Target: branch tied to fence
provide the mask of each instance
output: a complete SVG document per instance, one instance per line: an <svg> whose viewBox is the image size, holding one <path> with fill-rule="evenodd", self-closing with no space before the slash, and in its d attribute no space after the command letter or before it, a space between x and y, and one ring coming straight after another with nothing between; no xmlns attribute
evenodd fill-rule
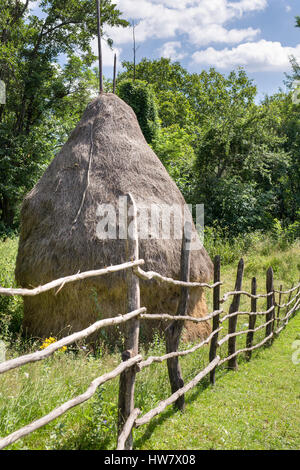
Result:
<svg viewBox="0 0 300 470"><path fill-rule="evenodd" d="M81 331L72 334L52 344L43 350L5 361L0 366L0 374L24 365L45 359L63 347L77 342L106 327L126 324L125 349L122 354L122 362L110 372L105 373L92 381L86 392L59 406L43 417L0 439L0 449L5 447L56 419L71 409L93 397L98 387L110 380L119 378L118 419L118 433L117 450L129 450L133 448L133 430L149 422L172 404L182 411L185 406L184 395L208 375L211 385L215 384L217 368L227 363L227 369L236 370L238 366L237 357L245 353L246 360L250 360L254 350L270 345L300 308L300 283L284 291L282 284L279 290L274 289L274 274L271 268L266 273L266 293L257 294L257 280L252 278L251 293L242 289L244 270L244 260L239 261L234 290L221 295L221 264L220 255L214 258L214 275L213 284L190 281L190 259L191 253L187 248L191 235L192 226L188 224L184 227L181 251L181 270L180 279L172 279L152 271L148 272L141 270L144 260L139 259L139 245L137 225L137 209L133 197L128 194L128 207L131 207L133 234L127 241L126 258L132 260L118 265L68 276L31 289L0 288L0 295L34 296L58 287L55 296L68 283L118 272L125 271L127 276L128 294L127 302L128 313L100 320ZM139 373L149 366L163 362L167 363L171 391L171 395L143 416L135 404L135 384ZM148 314L146 308L141 305L140 280L146 281L155 280L158 284L167 283L180 287L181 291L177 312L174 316L167 313ZM169 323L165 331L166 353L160 356L152 356L145 358L139 353L140 339L140 322L150 320L159 320ZM199 318L188 315L189 291L195 288L213 290L213 311ZM188 384L184 383L179 359L195 352L208 345L208 363ZM182 350L178 347L185 322L211 322L212 326L210 333L197 344ZM242 297L250 298L251 305L249 311L240 311L240 302ZM238 331L238 319L242 316L248 316L248 327ZM259 311L256 304L260 298L268 303L266 309ZM236 348L236 342L246 336L245 347ZM254 344L255 335L265 329L264 337ZM228 347L227 356L221 355L221 347L227 343ZM231 299L231 303L227 312L224 305ZM256 325L257 319L265 318L264 322ZM282 302L284 295L288 295L288 302ZM229 324L225 333L225 322Z"/></svg>

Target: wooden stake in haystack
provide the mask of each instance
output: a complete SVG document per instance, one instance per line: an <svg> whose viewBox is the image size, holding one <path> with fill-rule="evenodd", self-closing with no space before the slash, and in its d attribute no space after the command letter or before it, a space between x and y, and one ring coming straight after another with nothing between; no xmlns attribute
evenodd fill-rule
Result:
<svg viewBox="0 0 300 470"><path fill-rule="evenodd" d="M98 42L98 51L99 71L99 91L101 95L103 92L103 74L102 59L102 55L101 34L101 0L96 0L97 10L97 22Z"/></svg>
<svg viewBox="0 0 300 470"><path fill-rule="evenodd" d="M115 53L114 56L114 63L113 80L113 94L115 94L116 90L116 71L117 63L116 65L117 57Z"/></svg>

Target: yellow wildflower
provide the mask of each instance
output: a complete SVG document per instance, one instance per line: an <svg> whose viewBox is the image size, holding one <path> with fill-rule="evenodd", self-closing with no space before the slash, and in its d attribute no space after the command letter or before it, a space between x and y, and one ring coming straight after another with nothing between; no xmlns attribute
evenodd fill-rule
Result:
<svg viewBox="0 0 300 470"><path fill-rule="evenodd" d="M48 337L50 338L46 338L43 343L40 347L40 349L44 349L46 348L57 341L57 339L53 337ZM66 345L65 347L64 345L63 347L58 350L64 352L68 349L67 348Z"/></svg>

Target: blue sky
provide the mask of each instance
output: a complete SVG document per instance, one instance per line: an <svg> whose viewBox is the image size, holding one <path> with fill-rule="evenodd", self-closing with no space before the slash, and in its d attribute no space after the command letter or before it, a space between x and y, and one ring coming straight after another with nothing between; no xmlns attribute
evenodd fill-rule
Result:
<svg viewBox="0 0 300 470"><path fill-rule="evenodd" d="M115 0L124 17L130 21L134 20L136 24L136 35L138 47L137 61L144 57L155 59L162 56L177 60L191 72L199 72L212 66L222 73L226 73L236 67L243 66L257 85L259 98L277 91L280 87L285 88L283 83L285 71L290 73L289 56L293 55L300 60L300 28L295 28L295 16L300 14L300 0ZM132 33L131 29L106 28L106 33L114 39L114 46L117 53L120 70L122 60L132 60ZM104 71L107 76L111 76L113 56L104 43Z"/></svg>
<svg viewBox="0 0 300 470"><path fill-rule="evenodd" d="M156 59L162 56L177 60L191 72L199 72L213 66L220 72L225 74L242 65L258 87L258 100L266 94L272 94L281 87L285 89L283 82L285 72L290 73L289 56L293 55L300 60L300 28L295 28L295 16L300 14L300 0L113 0L123 13L123 18L136 23L137 61L143 58ZM104 74L111 78L113 63L113 53L117 53L119 70L121 70L121 61L133 59L132 45L132 28L115 28L105 27L105 33L114 40L114 52L104 43ZM97 53L97 43L95 38L92 43L95 53ZM39 2L34 2L35 7Z"/></svg>

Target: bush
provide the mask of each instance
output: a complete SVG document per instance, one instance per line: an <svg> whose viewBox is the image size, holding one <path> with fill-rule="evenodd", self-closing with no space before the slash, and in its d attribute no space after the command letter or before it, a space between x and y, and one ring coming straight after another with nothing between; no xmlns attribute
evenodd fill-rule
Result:
<svg viewBox="0 0 300 470"><path fill-rule="evenodd" d="M146 82L138 80L133 81L131 80L124 80L118 85L117 94L122 99L133 109L137 117L140 126L146 140L150 144L156 137L160 126L159 123L158 113L155 95L151 86Z"/></svg>

